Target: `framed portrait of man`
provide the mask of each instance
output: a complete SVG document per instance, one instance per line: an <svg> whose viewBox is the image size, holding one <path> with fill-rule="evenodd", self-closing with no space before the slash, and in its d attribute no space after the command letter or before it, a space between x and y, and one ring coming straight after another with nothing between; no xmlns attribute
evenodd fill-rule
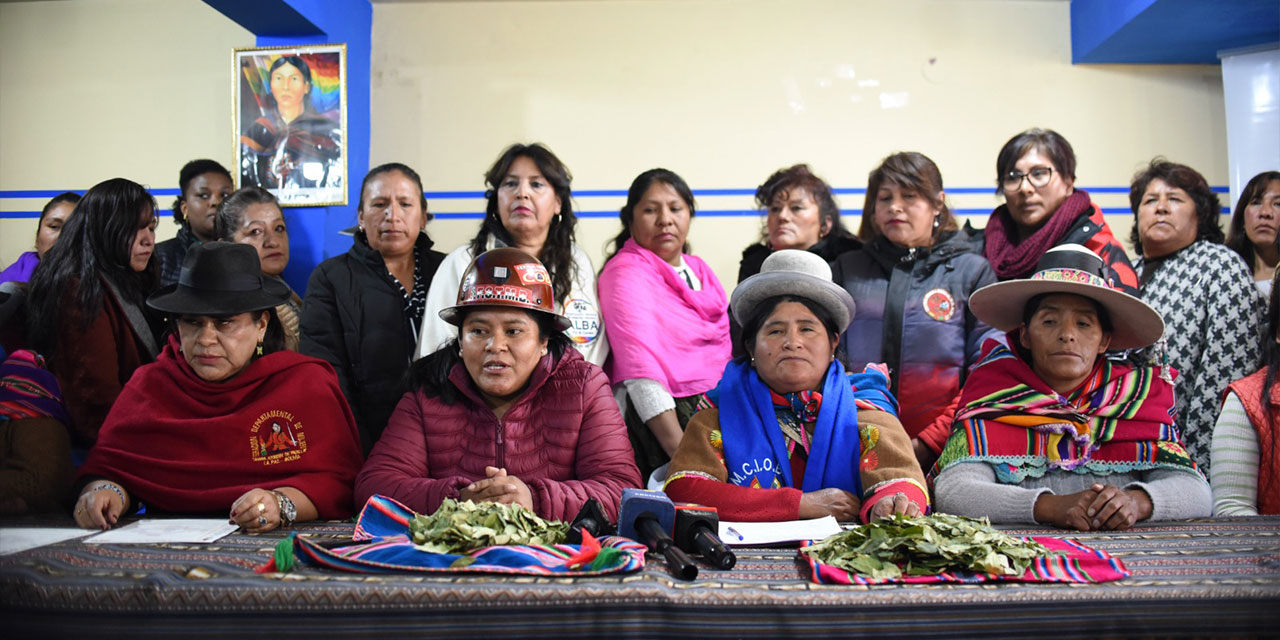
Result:
<svg viewBox="0 0 1280 640"><path fill-rule="evenodd" d="M347 204L347 149L346 48L345 44L235 49L234 130L237 188L255 184L272 192L283 206L310 206L343 205Z"/></svg>

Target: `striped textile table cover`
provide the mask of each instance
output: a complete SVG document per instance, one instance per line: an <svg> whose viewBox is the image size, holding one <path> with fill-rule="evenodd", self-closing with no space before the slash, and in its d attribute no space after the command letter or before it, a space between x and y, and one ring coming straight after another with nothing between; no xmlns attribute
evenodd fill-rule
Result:
<svg viewBox="0 0 1280 640"><path fill-rule="evenodd" d="M1004 583L860 586L815 584L807 580L794 548L739 549L737 567L726 573L703 566L695 582L674 580L660 557L651 553L645 571L627 575L585 578L347 574L306 567L287 574L256 574L282 534L234 534L211 545L89 545L72 541L0 557L0 637L161 638L198 637L426 637L730 637L975 636L982 635L1055 637L1233 635L1280 635L1280 516L1187 521L1143 526L1119 533L1077 533L1035 528L1005 528L1016 535L1067 535L1117 556L1133 571L1129 579L1103 584ZM297 529L323 540L350 539L351 523L312 523ZM49 521L7 520L2 526L51 526Z"/></svg>

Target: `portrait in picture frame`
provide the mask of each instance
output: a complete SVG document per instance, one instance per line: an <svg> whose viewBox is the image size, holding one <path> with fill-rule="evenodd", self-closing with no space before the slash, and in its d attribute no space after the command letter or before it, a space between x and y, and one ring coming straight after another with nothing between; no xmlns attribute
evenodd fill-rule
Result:
<svg viewBox="0 0 1280 640"><path fill-rule="evenodd" d="M347 155L346 48L344 44L290 47L247 48L235 50L234 129L237 187L256 185L271 191L283 206L310 206L343 205L347 203Z"/></svg>

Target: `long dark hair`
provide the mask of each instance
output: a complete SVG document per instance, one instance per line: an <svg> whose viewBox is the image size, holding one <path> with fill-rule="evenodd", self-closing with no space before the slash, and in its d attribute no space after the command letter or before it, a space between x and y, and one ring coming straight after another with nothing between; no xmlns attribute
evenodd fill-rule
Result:
<svg viewBox="0 0 1280 640"><path fill-rule="evenodd" d="M145 272L134 272L130 265L133 242L139 230L155 222L156 201L142 185L123 178L114 178L98 184L87 191L76 207L58 240L34 270L29 286L27 330L32 346L47 357L55 353L61 315L68 311L63 304L64 292L76 291L73 301L83 319L83 331L101 310L105 277L130 301L143 306L145 296L156 282L155 259L151 260ZM78 281L78 288L73 288L73 281Z"/></svg>
<svg viewBox="0 0 1280 640"><path fill-rule="evenodd" d="M1226 238L1226 246L1233 250L1243 258L1251 273L1254 271L1256 251L1245 230L1245 209L1256 198L1260 198L1264 193L1268 185L1274 181L1280 181L1280 171L1266 171L1255 176L1248 182L1242 191L1233 211Z"/></svg>
<svg viewBox="0 0 1280 640"><path fill-rule="evenodd" d="M1268 309L1266 328L1268 332L1263 338L1263 364L1266 370L1264 382L1259 399L1266 412L1269 421L1273 421L1273 412L1269 397L1270 390L1275 383L1280 372L1280 344L1276 339L1277 333L1280 329L1280 269L1278 269L1272 279L1272 286Z"/></svg>
<svg viewBox="0 0 1280 640"><path fill-rule="evenodd" d="M607 263L623 246L631 236L630 227L634 220L634 210L650 187L657 182L672 187L685 203L688 208L691 220L696 214L694 196L686 181L674 172L663 168L654 168L644 172L635 178L630 186L627 199L620 211L621 230L610 242L607 255L604 262ZM684 253L691 253L690 244L686 241L682 249Z"/></svg>
<svg viewBox="0 0 1280 640"><path fill-rule="evenodd" d="M274 71L286 64L293 66L298 70L309 87L314 88L312 81L312 74L309 66L304 59L297 55L283 56L275 60L268 70L267 93L271 107L278 110L278 105L273 94L270 91L270 78ZM303 106L304 112L312 107L310 96L310 89L303 96Z"/></svg>
<svg viewBox="0 0 1280 640"><path fill-rule="evenodd" d="M572 176L568 168L546 147L540 143L523 144L518 142L505 149L485 175L486 214L478 232L470 243L471 254L476 257L487 250L488 238L492 236L509 246L514 246L514 240L502 224L498 209L497 189L517 158L525 157L534 162L542 176L551 184L561 203L560 213L552 219L545 242L538 258L547 269L553 283L553 294L558 305L563 306L577 277L577 267L574 257L574 248L577 218L573 211L571 186Z"/></svg>
<svg viewBox="0 0 1280 640"><path fill-rule="evenodd" d="M234 185L234 181L228 170L219 163L210 159L196 159L185 164L180 171L179 182L180 194L174 201L172 207L173 219L179 226L186 226L187 222L181 206L185 199L192 182L199 176L212 173L224 176Z"/></svg>
<svg viewBox="0 0 1280 640"><path fill-rule="evenodd" d="M1137 222L1138 211L1146 189L1152 181L1159 179L1171 187L1182 189L1189 195L1195 207L1197 219L1197 229L1195 241L1204 240L1221 245L1225 239L1220 224L1221 205L1217 195L1213 193L1207 181L1199 172L1188 166L1168 161L1160 156L1153 159L1147 167L1136 174L1132 180L1129 198L1134 219L1130 238L1138 255L1143 255L1142 245ZM1251 261L1248 265L1251 273L1253 266Z"/></svg>
<svg viewBox="0 0 1280 640"><path fill-rule="evenodd" d="M445 404L452 405L458 403L463 397L461 393L448 378L454 366L462 362L459 339L454 338L432 353L414 362L409 369L406 375L408 389L421 391L429 397L438 398ZM539 339L547 339L549 353L558 361L572 345L572 340L554 326L554 318L549 314L532 310L526 311L537 324L539 332ZM465 322L466 316L473 310L463 310L458 319L459 327Z"/></svg>

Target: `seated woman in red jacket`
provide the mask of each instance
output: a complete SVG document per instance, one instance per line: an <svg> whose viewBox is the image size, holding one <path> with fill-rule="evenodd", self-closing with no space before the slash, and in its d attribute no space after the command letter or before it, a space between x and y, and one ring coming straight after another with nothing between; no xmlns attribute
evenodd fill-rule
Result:
<svg viewBox="0 0 1280 640"><path fill-rule="evenodd" d="M571 322L554 311L553 287L549 275L540 261L515 248L498 248L479 254L463 274L455 306L440 310L440 317L459 328L459 337L414 364L410 372L410 393L403 397L357 478L355 492L358 505L374 494L384 494L421 513L434 512L445 498L520 504L545 518L570 520L590 497L602 501L611 518L616 518L622 489L640 486L640 477L620 413L603 370L585 361L563 332Z"/></svg>
<svg viewBox="0 0 1280 640"><path fill-rule="evenodd" d="M156 362L138 369L118 397L79 476L83 490L73 512L80 527L110 528L123 513L143 502L155 511L178 513L230 512L231 520L251 532L269 531L296 521L343 518L351 516L351 487L362 460L355 423L332 368L324 361L283 350L284 332L272 309L290 296L287 285L262 275L256 250L250 245L210 242L189 249L177 283L155 292L146 303L171 317L177 329Z"/></svg>
<svg viewBox="0 0 1280 640"><path fill-rule="evenodd" d="M743 328L741 340L746 355L728 362L717 388L703 397L706 406L692 418L672 459L665 490L673 499L717 507L722 519L740 521L773 521L818 518L830 515L842 521L868 520L894 514L919 515L928 509L928 499L923 474L913 453L910 441L897 417L897 402L888 390L888 378L881 365L869 365L864 372L848 375L836 354L840 336L853 318L855 305L849 293L832 281L830 266L820 257L805 250L777 250L765 259L760 272L737 285L729 308Z"/></svg>

